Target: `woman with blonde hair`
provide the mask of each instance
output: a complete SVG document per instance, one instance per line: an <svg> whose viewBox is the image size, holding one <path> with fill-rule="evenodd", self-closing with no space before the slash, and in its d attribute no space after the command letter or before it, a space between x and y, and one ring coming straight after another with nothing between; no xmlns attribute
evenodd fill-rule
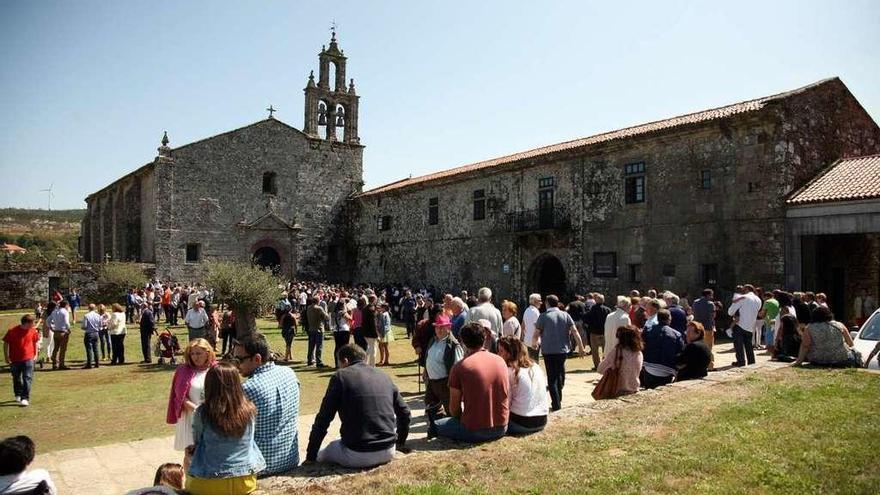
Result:
<svg viewBox="0 0 880 495"><path fill-rule="evenodd" d="M125 364L124 351L124 340L126 332L126 318L124 309L120 304L116 303L112 307L113 311L109 317L107 327L111 343L111 360L110 365L118 365Z"/></svg>
<svg viewBox="0 0 880 495"><path fill-rule="evenodd" d="M501 312L503 321L501 335L502 337L511 336L520 339L522 338L522 332L519 320L517 319L518 309L517 305L513 302L508 300L504 300L501 305Z"/></svg>
<svg viewBox="0 0 880 495"><path fill-rule="evenodd" d="M498 353L508 366L510 380L508 434L527 434L541 431L546 426L549 407L546 376L540 366L529 358L528 350L525 345L520 339L513 336L505 336L498 340Z"/></svg>
<svg viewBox="0 0 880 495"><path fill-rule="evenodd" d="M193 456L187 472L186 491L192 495L244 495L257 491L257 473L265 469L266 462L254 439L255 419L257 412L255 405L244 396L238 369L230 363L222 362L208 370L205 379L205 401L195 412L193 423L193 443L186 450Z"/></svg>
<svg viewBox="0 0 880 495"><path fill-rule="evenodd" d="M189 342L184 351L183 363L176 368L171 387L166 416L167 424L176 424L174 446L175 450L183 451L193 443L193 413L204 400L206 375L208 370L217 364L213 348L208 341L202 338L196 338Z"/></svg>

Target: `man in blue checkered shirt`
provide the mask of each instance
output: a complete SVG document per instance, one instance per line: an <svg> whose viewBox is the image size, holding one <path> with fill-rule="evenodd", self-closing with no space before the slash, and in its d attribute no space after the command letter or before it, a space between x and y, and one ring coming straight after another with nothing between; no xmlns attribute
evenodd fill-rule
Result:
<svg viewBox="0 0 880 495"><path fill-rule="evenodd" d="M265 336L255 333L238 341L233 351L242 375L249 378L243 385L244 394L255 404L257 411L255 433L255 440L266 461L266 469L259 474L265 476L288 472L299 465L298 431L298 416L300 397L300 384L293 369L276 365L268 360L270 352Z"/></svg>

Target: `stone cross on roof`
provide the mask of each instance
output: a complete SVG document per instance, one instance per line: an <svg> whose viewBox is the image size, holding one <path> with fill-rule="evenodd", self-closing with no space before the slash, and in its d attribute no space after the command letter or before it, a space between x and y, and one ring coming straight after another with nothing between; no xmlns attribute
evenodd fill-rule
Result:
<svg viewBox="0 0 880 495"><path fill-rule="evenodd" d="M265 110L269 112L269 118L272 119L273 117L273 113L277 111L274 107L270 104L270 106Z"/></svg>

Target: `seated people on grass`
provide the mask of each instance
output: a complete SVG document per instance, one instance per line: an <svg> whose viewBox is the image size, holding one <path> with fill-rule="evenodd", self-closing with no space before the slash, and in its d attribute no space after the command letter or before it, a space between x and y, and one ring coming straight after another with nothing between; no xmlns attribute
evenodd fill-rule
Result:
<svg viewBox="0 0 880 495"><path fill-rule="evenodd" d="M662 309L657 312L657 324L650 326L650 318L642 334L644 345L643 351L644 363L640 378L641 385L645 388L652 389L672 382L676 372L676 358L684 347L684 342L681 334L669 326L671 315L668 310Z"/></svg>
<svg viewBox="0 0 880 495"><path fill-rule="evenodd" d="M842 323L834 321L832 312L827 307L819 306L812 313L811 321L803 332L798 358L793 364L799 365L806 361L816 366L844 367L861 366L861 355L857 356L852 348L853 344L852 338Z"/></svg>
<svg viewBox="0 0 880 495"><path fill-rule="evenodd" d="M312 428L305 462L328 462L351 468L366 468L388 463L394 458L395 448L403 450L408 434L410 422L410 412L398 389L387 374L365 364L366 353L358 345L348 344L339 349L340 369L332 376ZM341 421L340 438L319 451L330 424L338 412Z"/></svg>
<svg viewBox="0 0 880 495"><path fill-rule="evenodd" d="M695 379L699 379L707 376L710 363L713 355L704 341L705 330L702 324L696 321L691 321L686 323L686 334L687 344L680 354L676 357L676 366L678 369L676 376L676 381Z"/></svg>
<svg viewBox="0 0 880 495"><path fill-rule="evenodd" d="M642 352L644 345L641 335L641 331L633 325L619 326L612 341L616 343L598 366L598 372L603 375L608 371L619 367L617 395L626 395L638 392L640 384L639 376L643 365L643 356Z"/></svg>
<svg viewBox="0 0 880 495"><path fill-rule="evenodd" d="M28 471L27 467L33 462L35 454L35 446L32 440L26 436L15 436L3 440L0 444L0 494L24 494L57 495L57 490L46 469L36 469Z"/></svg>
<svg viewBox="0 0 880 495"><path fill-rule="evenodd" d="M431 423L429 417L428 437L441 436L460 441L476 443L494 440L505 435L509 414L509 395L510 385L506 364L502 358L483 349L484 335L483 327L477 322L464 324L459 337L467 352L464 359L451 368L449 379L450 395L450 416Z"/></svg>
<svg viewBox="0 0 880 495"><path fill-rule="evenodd" d="M298 431L298 414L300 402L300 384L294 371L289 368L277 365L269 361L270 349L263 334L255 333L239 340L232 351L238 363L238 368L242 375L249 378L243 387L244 393L257 409L255 440L266 462L266 469L261 475L280 474L291 470L299 464Z"/></svg>
<svg viewBox="0 0 880 495"><path fill-rule="evenodd" d="M187 492L193 495L244 495L257 491L257 474L266 467L266 462L254 440L255 421L258 411L254 404L246 398L242 391L239 373L232 364L223 362L212 368L205 375L205 402L195 411L193 422L193 433L194 445L188 448L192 456L185 485Z"/></svg>
<svg viewBox="0 0 880 495"><path fill-rule="evenodd" d="M547 423L547 418L549 411L549 397L547 389L547 379L541 367L530 359L525 345L517 336L509 335L498 340L498 354L506 363L508 367L510 386L509 404L510 410L507 434L528 434L543 430Z"/></svg>

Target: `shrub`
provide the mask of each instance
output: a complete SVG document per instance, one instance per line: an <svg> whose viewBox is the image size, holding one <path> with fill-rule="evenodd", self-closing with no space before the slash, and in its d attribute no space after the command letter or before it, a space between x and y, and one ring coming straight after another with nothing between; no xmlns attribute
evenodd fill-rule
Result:
<svg viewBox="0 0 880 495"><path fill-rule="evenodd" d="M236 332L238 337L256 330L256 316L262 314L273 305L279 294L278 286L283 284L282 280L268 271L263 270L248 263L229 261L207 261L205 265L207 275L204 281L205 285L214 290L214 302L225 302L236 313Z"/></svg>
<svg viewBox="0 0 880 495"><path fill-rule="evenodd" d="M143 285L147 277L141 266L135 263L115 262L110 262L101 265L97 280L97 290L93 293L88 295L91 302L112 303L116 302L124 303L128 290L133 287L139 287Z"/></svg>

